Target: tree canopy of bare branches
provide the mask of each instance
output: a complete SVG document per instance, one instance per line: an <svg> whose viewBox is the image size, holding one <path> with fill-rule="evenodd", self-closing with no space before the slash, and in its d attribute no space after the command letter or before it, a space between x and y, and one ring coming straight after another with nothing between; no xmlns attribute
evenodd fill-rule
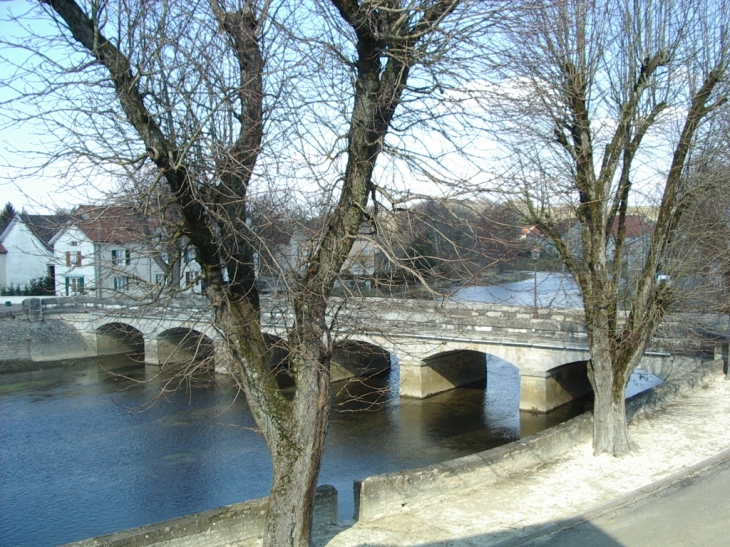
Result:
<svg viewBox="0 0 730 547"><path fill-rule="evenodd" d="M378 191L373 176L387 136L404 98L425 90L407 86L413 77L430 87L439 71L432 65L449 46L461 12L459 0L339 0L293 3L262 0L126 1L88 0L42 0L31 15L51 24L12 46L23 54L13 81L29 86L18 98L18 121L40 121L59 141L52 158L76 167L89 166L138 179L135 201L169 223L174 249L182 242L194 249L215 320L259 428L270 449L274 471L264 542L266 546L309 545L313 500L329 412L331 339L326 319L328 297L368 212L368 203ZM270 350L262 330L254 253L262 253L261 216L276 200L265 196L290 192L313 205L323 222L308 248L303 267L287 291L294 319L285 341L294 395L284 395L271 370Z"/></svg>
<svg viewBox="0 0 730 547"><path fill-rule="evenodd" d="M698 151L713 137L716 115L726 106L728 71L727 2L547 0L517 4L491 52L485 73L486 119L499 139L499 150L506 168L502 173L505 191L520 202L527 224L534 225L553 246L578 282L582 294L591 353L589 376L595 391L594 452L622 455L634 446L627 432L624 407L625 386L673 298L673 284L656 282L681 217L697 194L689 176ZM621 308L625 262L622 257L627 240L627 219L635 205L653 205L656 215L649 243L626 311ZM567 218L577 222L576 246L566 239L558 224Z"/></svg>

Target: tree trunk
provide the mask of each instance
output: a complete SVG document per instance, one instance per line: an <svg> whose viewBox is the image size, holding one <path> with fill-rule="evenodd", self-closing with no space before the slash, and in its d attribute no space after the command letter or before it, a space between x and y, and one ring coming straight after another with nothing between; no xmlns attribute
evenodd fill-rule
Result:
<svg viewBox="0 0 730 547"><path fill-rule="evenodd" d="M227 337L235 354L239 356L240 369L235 373L244 389L249 406L258 426L268 445L273 467L273 476L263 537L263 547L308 547L310 543L314 500L331 403L331 381L329 353L323 345L325 303L320 300L314 310L299 311L297 324L288 337L288 352L289 370L295 382L293 398L284 395L279 389L271 369L270 357L260 326L260 311L247 300L220 306L216 318L216 324L221 332L230 333ZM211 286L207 289L211 301L223 300L224 295Z"/></svg>
<svg viewBox="0 0 730 547"><path fill-rule="evenodd" d="M619 371L615 371L611 360L607 357L603 359L592 357L588 364L588 375L594 390L594 418L593 441L594 455L607 453L616 456L623 456L638 448L636 444L629 435L626 416L625 397L626 386L630 375L623 366Z"/></svg>
<svg viewBox="0 0 730 547"><path fill-rule="evenodd" d="M268 508L263 547L309 547L310 542L315 495L330 407L330 380L328 371L319 370L306 374L305 382L314 381L313 385L306 388L312 395L310 400L297 394L286 430L281 432L272 447L273 479Z"/></svg>

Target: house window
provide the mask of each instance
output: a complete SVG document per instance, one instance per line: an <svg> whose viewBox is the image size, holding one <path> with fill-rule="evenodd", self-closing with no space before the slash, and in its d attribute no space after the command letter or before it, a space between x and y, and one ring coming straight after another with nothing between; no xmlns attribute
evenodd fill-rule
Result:
<svg viewBox="0 0 730 547"><path fill-rule="evenodd" d="M124 249L126 250L111 250L111 259L112 265L117 265L121 264L123 259L125 265L131 265L131 251Z"/></svg>
<svg viewBox="0 0 730 547"><path fill-rule="evenodd" d="M114 280L114 289L124 291L128 290L129 282L129 278L127 277L115 277Z"/></svg>
<svg viewBox="0 0 730 547"><path fill-rule="evenodd" d="M79 245L79 241L71 241L70 244L70 246L77 246Z"/></svg>
<svg viewBox="0 0 730 547"><path fill-rule="evenodd" d="M200 281L199 272L191 272L189 271L185 273L185 278L187 286L188 285L194 284L195 285L199 285L201 280Z"/></svg>
<svg viewBox="0 0 730 547"><path fill-rule="evenodd" d="M74 257L70 251L66 251L65 255L66 267L77 266L82 266L82 253L79 251L76 252Z"/></svg>
<svg viewBox="0 0 730 547"><path fill-rule="evenodd" d="M165 275L161 273L157 273L155 276L155 281L158 285L164 283Z"/></svg>
<svg viewBox="0 0 730 547"><path fill-rule="evenodd" d="M84 294L84 277L65 277L65 296L72 296Z"/></svg>

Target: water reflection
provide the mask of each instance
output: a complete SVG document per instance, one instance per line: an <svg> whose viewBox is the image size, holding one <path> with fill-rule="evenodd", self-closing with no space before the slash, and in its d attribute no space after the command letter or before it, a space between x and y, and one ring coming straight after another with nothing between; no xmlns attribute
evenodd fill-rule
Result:
<svg viewBox="0 0 730 547"><path fill-rule="evenodd" d="M105 358L102 369L97 360L72 368L0 375L0 545L52 546L267 495L272 471L265 442L258 433L244 400L227 378L215 378L163 396L143 412L138 410L160 395L160 382L139 364L129 359ZM456 389L421 401L397 398L397 367L387 377L370 379L367 383L335 384L334 404L320 480L335 485L341 495L340 518L348 518L353 514L352 481L369 475L427 465L494 447L537 431L585 410L585 402L576 402L546 416L518 412L519 378L516 367L490 356L486 390L483 385Z"/></svg>

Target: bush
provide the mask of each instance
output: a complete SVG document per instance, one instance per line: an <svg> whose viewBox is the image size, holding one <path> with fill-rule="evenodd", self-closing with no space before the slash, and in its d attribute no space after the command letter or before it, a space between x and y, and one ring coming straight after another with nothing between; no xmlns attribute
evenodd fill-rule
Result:
<svg viewBox="0 0 730 547"><path fill-rule="evenodd" d="M48 276L45 276L32 279L22 288L19 286L15 286L12 284L8 287L4 287L0 288L0 296L48 296L54 294L54 282L52 278Z"/></svg>

